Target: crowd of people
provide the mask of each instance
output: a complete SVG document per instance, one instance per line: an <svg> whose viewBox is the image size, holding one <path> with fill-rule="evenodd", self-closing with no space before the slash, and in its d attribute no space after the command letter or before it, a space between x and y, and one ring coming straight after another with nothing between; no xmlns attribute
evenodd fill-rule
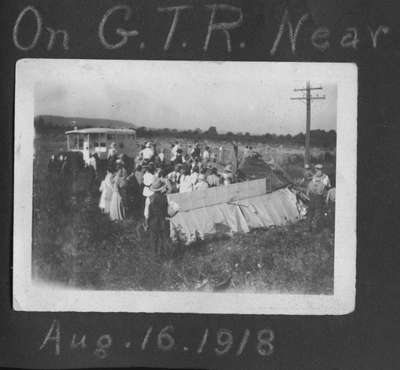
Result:
<svg viewBox="0 0 400 370"><path fill-rule="evenodd" d="M232 183L236 181L234 167L231 163L222 168L217 165L219 158L207 145L201 148L198 142L184 150L178 141L172 145L167 159L163 151L158 151L154 143L148 142L143 144L136 158L132 159L118 152L115 145L111 144L106 160L100 160L95 153L86 161L77 153L66 153L60 151L59 155L52 155L48 164L48 173L50 186L55 192L59 207L65 206L69 198L79 202L84 200L88 195L98 200L98 206L103 214L107 215L111 220L116 222L129 218L144 219L145 228L149 230L157 251L162 249L162 234L168 231L167 218L177 211L168 206L166 194L171 193L184 193Z"/></svg>
<svg viewBox="0 0 400 370"><path fill-rule="evenodd" d="M168 193L184 193L232 183L234 179L233 166L228 164L220 173L217 168L217 156L212 156L208 145L202 150L197 142L185 154L178 141L171 148L170 157L167 161L163 152L157 152L156 145L148 141L142 147L134 161L135 167L129 170L124 159L118 156L115 162L115 170L112 169L113 160L109 162L106 174L99 187L101 193L99 206L104 213L109 214L111 220L117 221L123 219L130 214L138 216L143 214L146 228L152 229L151 220L157 215L164 217L167 211L158 207L166 202L153 202L160 194L164 195Z"/></svg>
<svg viewBox="0 0 400 370"><path fill-rule="evenodd" d="M110 146L106 160L101 160L93 153L86 162L78 153L69 153L61 152L57 155L52 155L48 165L49 184L54 191L59 207L65 206L69 198L81 201L88 195L97 200L101 212L109 217L111 221L117 222L129 217L140 219L144 217L144 225L150 232L156 251L160 252L162 247L163 234L168 232L168 218L178 211L168 206L166 193L185 193L233 183L237 180L236 173L237 163L228 164L223 168L217 164L220 160L219 156L206 145L202 149L198 142L184 150L178 141L172 144L167 159L164 151L158 151L154 143L148 142L143 144L136 158L132 159L118 152L115 145ZM319 227L324 210L334 210L335 190L329 178L323 171L323 166L319 164L312 168L306 165L303 182L308 202L308 214L309 228ZM243 157L258 156L248 145L244 150ZM234 152L237 159L237 145L233 144Z"/></svg>

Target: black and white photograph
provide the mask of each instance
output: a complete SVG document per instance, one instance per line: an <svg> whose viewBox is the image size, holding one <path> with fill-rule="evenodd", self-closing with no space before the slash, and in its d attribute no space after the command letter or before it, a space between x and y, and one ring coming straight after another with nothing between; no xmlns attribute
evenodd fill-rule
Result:
<svg viewBox="0 0 400 370"><path fill-rule="evenodd" d="M353 64L330 63L82 60L22 59L16 65L13 302L15 311L97 311L271 314L344 314L354 310L356 251L357 70Z"/></svg>

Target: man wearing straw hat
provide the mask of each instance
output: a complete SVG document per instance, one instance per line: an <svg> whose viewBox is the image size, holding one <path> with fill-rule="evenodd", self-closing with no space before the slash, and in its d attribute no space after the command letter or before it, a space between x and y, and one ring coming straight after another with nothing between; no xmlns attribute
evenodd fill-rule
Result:
<svg viewBox="0 0 400 370"><path fill-rule="evenodd" d="M330 181L328 176L322 172L323 167L320 163L315 166L315 173L311 180L307 186L307 195L309 199L308 216L308 226L310 231L314 230L313 229L313 225L315 222L315 227L318 231L321 225L321 221L324 203L324 198L325 200L327 190L330 188Z"/></svg>
<svg viewBox="0 0 400 370"><path fill-rule="evenodd" d="M168 201L165 193L166 185L160 179L156 179L149 188L153 193L150 200L149 209L148 228L149 226L151 244L152 242L155 254L160 255L164 253L165 235L167 231L167 224L166 217L168 217Z"/></svg>
<svg viewBox="0 0 400 370"><path fill-rule="evenodd" d="M322 164L318 164L316 165L315 166L315 173L313 177L314 178L320 178L320 179L323 183L328 190L331 186L331 183L329 178L328 175L323 172L323 166Z"/></svg>

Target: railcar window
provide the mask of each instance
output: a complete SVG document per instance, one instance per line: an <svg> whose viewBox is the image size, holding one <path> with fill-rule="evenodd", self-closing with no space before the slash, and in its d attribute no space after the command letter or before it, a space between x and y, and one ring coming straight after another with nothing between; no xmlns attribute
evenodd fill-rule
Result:
<svg viewBox="0 0 400 370"><path fill-rule="evenodd" d="M74 150L84 149L83 148L83 138L76 134L72 134L71 136L70 134L70 148Z"/></svg>

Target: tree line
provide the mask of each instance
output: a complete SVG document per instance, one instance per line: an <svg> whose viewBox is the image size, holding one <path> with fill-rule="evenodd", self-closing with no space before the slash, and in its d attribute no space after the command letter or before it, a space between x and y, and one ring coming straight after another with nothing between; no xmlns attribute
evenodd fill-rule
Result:
<svg viewBox="0 0 400 370"><path fill-rule="evenodd" d="M182 139L197 140L199 141L204 140L227 141L237 141L243 143L289 144L304 145L305 141L305 133L300 133L296 135L280 135L269 133L255 135L248 132L242 133L243 132L236 133L230 132L222 133L218 133L216 126L212 126L203 132L201 129L187 130L181 130L165 128L159 129L152 129L145 127L140 127L136 129L137 136L142 137L154 138L159 137L168 137ZM334 148L336 145L336 131L334 130L327 131L321 130L311 130L311 145L314 146L328 148Z"/></svg>
<svg viewBox="0 0 400 370"><path fill-rule="evenodd" d="M271 133L259 134L258 135L247 132L243 132L235 133L231 132L219 133L216 126L210 126L207 130L195 129L182 130L166 128L155 129L142 126L135 128L138 137L153 138L165 137L198 141L208 140L221 141L237 141L244 144L259 143L272 144L281 145L279 144L292 145L304 145L305 141L305 133L300 133L293 135L279 135ZM311 130L311 145L316 147L333 148L336 146L336 130L327 131L323 130ZM35 117L35 127L38 132L50 132L59 133L63 132L67 129L74 129L71 127L61 127L50 120L44 120L39 117ZM85 125L86 129L90 125ZM91 125L89 127L96 127ZM85 127L79 127L80 129Z"/></svg>

